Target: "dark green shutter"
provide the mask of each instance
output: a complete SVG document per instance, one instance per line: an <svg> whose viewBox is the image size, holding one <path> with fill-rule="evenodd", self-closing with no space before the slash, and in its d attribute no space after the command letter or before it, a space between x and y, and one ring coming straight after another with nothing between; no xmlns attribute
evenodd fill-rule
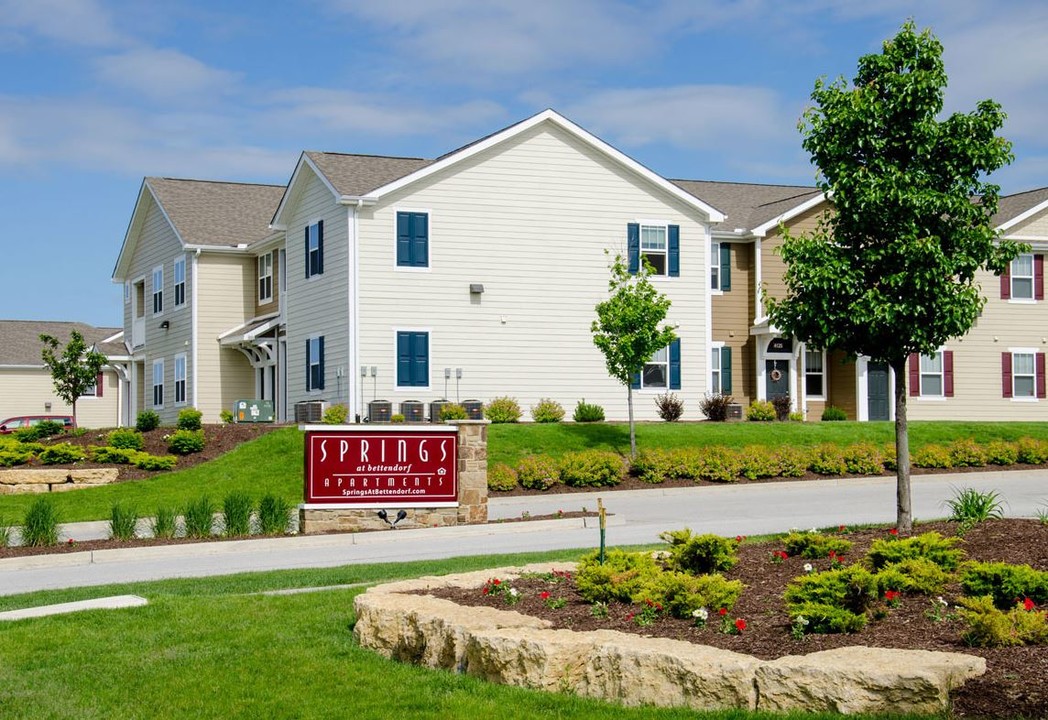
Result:
<svg viewBox="0 0 1048 720"><path fill-rule="evenodd" d="M681 390L681 360L680 339L676 338L670 343L669 350L669 389L674 390Z"/></svg>
<svg viewBox="0 0 1048 720"><path fill-rule="evenodd" d="M310 259L309 236L309 232L310 226L307 224L304 229L304 254L305 278L310 279ZM308 356L308 349L307 351L307 358Z"/></svg>
<svg viewBox="0 0 1048 720"><path fill-rule="evenodd" d="M311 342L308 338L306 341L306 390L308 391L312 389L311 384ZM308 269L308 260L307 262L307 271ZM307 235L308 233L308 226L307 228Z"/></svg>
<svg viewBox="0 0 1048 720"><path fill-rule="evenodd" d="M317 224L318 230L318 263L317 274L323 274L324 270L324 224L323 220L319 220ZM323 383L321 383L321 388L323 388ZM321 338L321 347L323 342Z"/></svg>
<svg viewBox="0 0 1048 720"><path fill-rule="evenodd" d="M397 332L397 386L411 386L411 381L412 366L411 359L411 340L410 333L402 332Z"/></svg>
<svg viewBox="0 0 1048 720"><path fill-rule="evenodd" d="M631 380L631 388L635 389L639 389L641 386L641 372L637 372L632 375Z"/></svg>
<svg viewBox="0 0 1048 720"><path fill-rule="evenodd" d="M318 362L319 367L318 372L319 376L318 380L317 389L323 390L325 386L325 341L323 336L321 336L318 341L319 346L318 351L319 355Z"/></svg>
<svg viewBox="0 0 1048 720"><path fill-rule="evenodd" d="M397 266L407 266L411 264L411 214L398 211L396 220L397 224Z"/></svg>
<svg viewBox="0 0 1048 720"><path fill-rule="evenodd" d="M414 213L413 230L413 241L412 258L414 266L419 267L428 267L428 214L424 213Z"/></svg>
<svg viewBox="0 0 1048 720"><path fill-rule="evenodd" d="M422 332L414 333L413 348L413 385L423 387L428 386L429 375L428 368L428 333Z"/></svg>
<svg viewBox="0 0 1048 720"><path fill-rule="evenodd" d="M732 393L732 369L731 365L732 359L732 348L725 346L720 349L721 371L721 394L726 395Z"/></svg>
<svg viewBox="0 0 1048 720"><path fill-rule="evenodd" d="M731 245L726 243L720 243L720 289L723 291L729 291L731 288Z"/></svg>
<svg viewBox="0 0 1048 720"><path fill-rule="evenodd" d="M668 275L672 277L678 277L680 274L680 260L679 255L680 253L679 226L675 225L668 225Z"/></svg>
<svg viewBox="0 0 1048 720"><path fill-rule="evenodd" d="M635 223L629 223L627 227L628 229L627 241L628 259L628 270L630 274L638 274L640 266L640 247L639 224Z"/></svg>

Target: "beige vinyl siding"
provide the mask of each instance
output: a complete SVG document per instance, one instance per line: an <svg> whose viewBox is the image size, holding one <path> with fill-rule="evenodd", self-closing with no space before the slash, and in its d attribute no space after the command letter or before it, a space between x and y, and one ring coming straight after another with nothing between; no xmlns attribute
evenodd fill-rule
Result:
<svg viewBox="0 0 1048 720"><path fill-rule="evenodd" d="M360 263L361 363L378 366L377 396L395 401L437 399L444 395L444 368L452 368L449 398L488 400L506 394L514 396L525 411L545 396L563 403L569 415L579 398L603 405L609 418L626 418L626 389L611 379L590 332L595 305L607 297L609 259L605 252L626 254L628 222L656 221L680 226L680 278L655 278L655 287L673 301L668 320L677 326L682 348L682 390L687 418L700 419L698 404L708 386L708 337L705 321L707 229L700 214L555 127L541 125L386 199L360 216ZM395 331L430 330L429 389L398 389L395 385ZM429 212L429 267L423 271L395 269L395 219L397 210ZM655 419L654 391L636 391L635 405L638 418ZM484 294L470 295L470 283L483 283ZM464 372L457 392L454 377L456 367ZM373 395L369 378L366 400Z"/></svg>
<svg viewBox="0 0 1048 720"><path fill-rule="evenodd" d="M254 257L204 252L200 255L196 266L200 279L198 294L198 348L196 373L192 368L192 354L187 352L188 403L192 405L194 394L193 381L200 383L196 389L196 407L204 413L204 422L219 422L221 409L232 410L235 400L255 398L255 372L244 354L234 349L221 347L218 341L219 335L253 318L257 293L257 267ZM169 373L173 376L173 356Z"/></svg>
<svg viewBox="0 0 1048 720"><path fill-rule="evenodd" d="M1048 239L1048 211L1043 211L1032 216L1012 227L1007 230L1006 235L1030 238L1044 238Z"/></svg>
<svg viewBox="0 0 1048 720"><path fill-rule="evenodd" d="M287 393L289 414L293 413L294 403L306 400L325 400L332 404L349 400L348 370L349 364L349 273L347 208L338 204L330 190L304 166L295 194L288 204L286 252L287 292L285 303L287 327ZM306 392L306 339L322 335L325 339L325 386L323 390ZM324 220L323 274L305 279L304 228L320 220ZM340 366L344 374L341 383L335 374Z"/></svg>
<svg viewBox="0 0 1048 720"><path fill-rule="evenodd" d="M270 301L258 302L258 257L253 258L254 270L251 284L253 288L254 312L255 317L273 314L279 311L280 305L280 298L279 273L284 272L280 267L279 248L274 248L271 253L273 261L272 270L272 293Z"/></svg>
<svg viewBox="0 0 1048 720"><path fill-rule="evenodd" d="M55 394L52 378L46 368L0 368L0 420L19 415L39 415L43 414L60 415L72 414L72 408ZM114 370L103 371L104 382L102 397L81 397L77 403L77 414L78 426L86 428L110 428L118 425L120 393L118 380ZM46 409L45 402L51 402L51 410Z"/></svg>
<svg viewBox="0 0 1048 720"><path fill-rule="evenodd" d="M753 245L749 243L729 243L731 248L731 290L712 294L712 339L723 343L732 349L732 396L734 401L746 407L755 397L755 343L749 331L755 317L754 296Z"/></svg>
<svg viewBox="0 0 1048 720"><path fill-rule="evenodd" d="M780 230L775 227L761 242L761 278L764 288L770 297L781 298L785 296L785 286L784 281L785 267L780 250L783 240ZM824 203L815 207L791 220L787 223L791 233L798 235L812 232L817 228L819 220L826 211L827 207Z"/></svg>

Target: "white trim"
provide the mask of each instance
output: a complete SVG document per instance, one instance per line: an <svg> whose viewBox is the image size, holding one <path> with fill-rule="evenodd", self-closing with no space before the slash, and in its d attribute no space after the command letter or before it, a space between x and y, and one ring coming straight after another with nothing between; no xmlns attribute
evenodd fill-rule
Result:
<svg viewBox="0 0 1048 720"><path fill-rule="evenodd" d="M947 348L943 346L935 350L935 354L941 355L941 368L938 374L941 385L941 392L937 395L930 394L926 395L924 391L923 379L925 374L930 376L936 374L931 372L925 373L922 363L925 357L931 358L933 356L928 356L921 354L918 355L918 391L916 397L922 400L944 401L948 398L946 394L946 379L945 375L946 371L945 354Z"/></svg>
<svg viewBox="0 0 1048 720"><path fill-rule="evenodd" d="M420 273L426 273L431 272L433 265L433 209L416 209L394 206L393 211L393 226L392 230L393 252L393 272ZM397 261L397 230L399 213L425 214L427 218L427 262L425 266L400 266Z"/></svg>
<svg viewBox="0 0 1048 720"><path fill-rule="evenodd" d="M410 500L402 501L391 501L380 503L361 503L345 504L323 503L300 503L297 508L307 510L328 510L345 509L368 510L387 509L395 507L418 508L450 508L459 507L460 503L456 501L431 502ZM406 424L397 425L397 430L408 429ZM360 427L367 427L358 425L353 427L353 432L359 432ZM326 426L327 431L337 426ZM389 425L382 424L387 430Z"/></svg>
<svg viewBox="0 0 1048 720"><path fill-rule="evenodd" d="M325 339L325 334L315 334L307 336L307 346L309 349L306 354L305 361L305 393L308 395L319 394L326 391L326 346L318 364L322 372L320 379L323 387L311 387L311 364L313 360L311 351L311 347L314 340L320 341ZM320 344L318 341L318 350L320 350Z"/></svg>
<svg viewBox="0 0 1048 720"><path fill-rule="evenodd" d="M152 368L150 378L150 408L156 410L162 410L165 408L166 390L166 370L164 358L155 358L152 362ZM161 381L160 385L161 391L161 402L158 406L155 402L156 396L156 369L159 364L161 372Z"/></svg>
<svg viewBox="0 0 1048 720"><path fill-rule="evenodd" d="M274 287L276 280L274 276L274 254L275 248L256 256L256 303L260 306L270 304L274 302L276 288ZM261 297L261 282L265 277L269 278L269 295L266 299ZM262 258L269 258L268 264L269 276L264 276L260 275Z"/></svg>
<svg viewBox="0 0 1048 720"><path fill-rule="evenodd" d="M269 227L278 230L287 230L286 225L281 223L281 218L293 188L297 182L303 166L307 166L329 191L335 200L339 199L340 195L325 175L308 156L305 152L302 152L291 177L282 196Z"/></svg>
<svg viewBox="0 0 1048 720"><path fill-rule="evenodd" d="M857 417L859 421L869 421L868 372L868 365L870 360L869 356L861 356L856 359L856 389ZM888 421L895 421L894 387L895 379L894 371L890 364L885 363L888 371L888 386L889 400L888 404L889 414Z"/></svg>
<svg viewBox="0 0 1048 720"><path fill-rule="evenodd" d="M188 405L188 375L187 356L185 352L174 354L173 371L173 395L174 399L173 403L175 407L182 407ZM177 389L178 381L178 363L180 358L182 359L184 376L183 381L186 385L185 392L185 399L179 403L177 397L178 393Z"/></svg>
<svg viewBox="0 0 1048 720"><path fill-rule="evenodd" d="M187 369L187 381L192 389L188 394L192 399L192 407L199 408L199 348L200 344L199 339L200 324L199 319L200 306L199 297L199 283L195 280L198 276L198 265L199 251L192 255L191 267L194 280L191 284L192 301L191 306L191 315L190 348L192 373Z"/></svg>
<svg viewBox="0 0 1048 720"><path fill-rule="evenodd" d="M754 301L755 314L758 319L764 317L762 290L763 283L762 276L762 239L756 238L754 242L754 290L755 294Z"/></svg>
<svg viewBox="0 0 1048 720"><path fill-rule="evenodd" d="M392 368L393 382L392 381L393 392L415 392L430 391L432 387L433 365L433 332L432 327L414 327L396 326L392 328L393 338ZM423 332L427 334L427 364L428 368L426 385L400 386L398 374L397 339L397 335L402 332L419 333Z"/></svg>
<svg viewBox="0 0 1048 720"><path fill-rule="evenodd" d="M311 220L307 220L304 226L304 230L318 225L318 264L322 266L323 262L324 249L325 239L321 233L319 225L324 218L321 216ZM304 260L305 270L304 274L308 273L310 266L310 250L307 243L304 249ZM315 273L309 273L304 279L305 282L310 282L315 278L325 275L322 268Z"/></svg>
<svg viewBox="0 0 1048 720"><path fill-rule="evenodd" d="M803 348L803 367L804 381L801 388L801 391L805 401L812 400L823 402L827 401L829 395L828 390L828 377L827 366L828 356L826 350L809 349L805 344ZM807 381L808 369L807 352L820 353L822 358L822 367L819 374L822 376L822 393L819 395L807 395Z"/></svg>
<svg viewBox="0 0 1048 720"><path fill-rule="evenodd" d="M347 267L347 315L346 313L349 375L347 386L349 395L350 418L363 417L363 398L359 398L362 406L357 405L359 393L363 391L363 384L360 378L359 285L359 226L357 209L353 207L347 207L347 257L349 261Z"/></svg>
<svg viewBox="0 0 1048 720"><path fill-rule="evenodd" d="M185 308L189 301L188 295L186 291L186 287L189 279L188 264L186 260L186 255L184 252L173 258L172 281L172 313ZM177 304L177 294L176 289L178 284L176 270L180 260L183 268L183 301Z"/></svg>
<svg viewBox="0 0 1048 720"><path fill-rule="evenodd" d="M750 233L759 238L765 236L769 230L778 227L779 224L787 221L815 207L829 198L828 193L819 193L819 194L800 204L790 209L770 220L753 229Z"/></svg>
<svg viewBox="0 0 1048 720"><path fill-rule="evenodd" d="M164 298L164 288L166 281L164 275L164 266L163 263L152 268L150 278L150 289L151 287L150 297L151 317L159 317L163 315L166 304ZM156 278L158 270L160 274L160 302L161 308L159 312L155 309L157 304L156 299L157 292L156 285Z"/></svg>
<svg viewBox="0 0 1048 720"><path fill-rule="evenodd" d="M1048 200L1045 200L1032 207L1008 221L995 228L1002 233L1008 229L1022 222L1045 209L1048 208Z"/></svg>

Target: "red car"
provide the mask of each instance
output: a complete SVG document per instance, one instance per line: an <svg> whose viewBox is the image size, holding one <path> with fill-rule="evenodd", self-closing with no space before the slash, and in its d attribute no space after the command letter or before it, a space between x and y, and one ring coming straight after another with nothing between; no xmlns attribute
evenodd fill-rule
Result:
<svg viewBox="0 0 1048 720"><path fill-rule="evenodd" d="M9 418L0 423L0 434L9 434L21 428L33 426L45 421L57 422L63 425L67 429L75 428L76 424L73 416L57 415L30 415L26 416L17 416Z"/></svg>

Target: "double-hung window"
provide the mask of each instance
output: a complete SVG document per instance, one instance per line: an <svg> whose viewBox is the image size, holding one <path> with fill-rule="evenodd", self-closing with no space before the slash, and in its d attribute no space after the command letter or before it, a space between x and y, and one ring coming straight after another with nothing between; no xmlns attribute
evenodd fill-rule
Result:
<svg viewBox="0 0 1048 720"><path fill-rule="evenodd" d="M100 371L96 376L95 383L85 388L80 397L102 397L104 381L104 375Z"/></svg>
<svg viewBox="0 0 1048 720"><path fill-rule="evenodd" d="M152 291L153 315L159 315L163 313L164 304L163 297L164 273L163 266L158 266L153 269L152 274Z"/></svg>
<svg viewBox="0 0 1048 720"><path fill-rule="evenodd" d="M323 219L305 227L304 233L305 247L305 278L309 278L323 273L324 226Z"/></svg>
<svg viewBox="0 0 1048 720"><path fill-rule="evenodd" d="M396 336L397 370L397 387L406 388L424 388L429 386L429 331L397 331Z"/></svg>
<svg viewBox="0 0 1048 720"><path fill-rule="evenodd" d="M164 360L161 358L153 361L152 368L152 403L154 408L163 408L164 402Z"/></svg>
<svg viewBox="0 0 1048 720"><path fill-rule="evenodd" d="M649 360L645 363L640 372L634 375L631 385L636 389L669 389L674 390L681 389L681 367L680 338L672 341L669 346L657 350Z"/></svg>
<svg viewBox="0 0 1048 720"><path fill-rule="evenodd" d="M627 231L628 269L631 274L639 273L643 260L650 264L652 275L675 277L680 276L680 240L679 225L628 223Z"/></svg>
<svg viewBox="0 0 1048 720"><path fill-rule="evenodd" d="M259 303L263 303L271 301L273 296L273 253L269 252L258 257L258 299Z"/></svg>
<svg viewBox="0 0 1048 720"><path fill-rule="evenodd" d="M710 286L712 290L720 290L720 264L719 260L720 256L720 243L715 242L711 244L710 261Z"/></svg>
<svg viewBox="0 0 1048 720"><path fill-rule="evenodd" d="M1034 299L1034 256L1030 254L1021 254L1011 262L1011 299L1025 299L1030 300Z"/></svg>
<svg viewBox="0 0 1048 720"><path fill-rule="evenodd" d="M174 307L179 307L184 305L186 301L186 258L183 256L175 259L173 269L173 279L174 283L173 290L174 296L173 303Z"/></svg>
<svg viewBox="0 0 1048 720"><path fill-rule="evenodd" d="M396 266L402 268L424 268L429 267L428 251L429 215L424 212L409 212L403 211L396 213Z"/></svg>
<svg viewBox="0 0 1048 720"><path fill-rule="evenodd" d="M1046 397L1045 368L1045 353L1032 348L1017 348L1002 354L1002 393L1004 398L1023 399L1042 399Z"/></svg>
<svg viewBox="0 0 1048 720"><path fill-rule="evenodd" d="M726 346L712 347L711 358L711 381L710 392L715 395L729 395L732 391L732 349Z"/></svg>
<svg viewBox="0 0 1048 720"><path fill-rule="evenodd" d="M306 391L324 390L324 336L316 336L308 339L306 343Z"/></svg>
<svg viewBox="0 0 1048 720"><path fill-rule="evenodd" d="M928 397L939 397L944 396L945 387L944 376L943 352L939 351L929 356L923 354L920 358L920 395Z"/></svg>
<svg viewBox="0 0 1048 720"><path fill-rule="evenodd" d="M187 384L186 357L186 353L181 353L174 356L174 402L176 406L185 405L187 401Z"/></svg>
<svg viewBox="0 0 1048 720"><path fill-rule="evenodd" d="M805 354L805 392L807 397L812 398L825 398L825 379L824 356L823 351L819 350L806 349Z"/></svg>
<svg viewBox="0 0 1048 720"><path fill-rule="evenodd" d="M667 275L667 255L668 251L667 242L667 226L640 225L640 248L642 257L652 266L654 275Z"/></svg>

